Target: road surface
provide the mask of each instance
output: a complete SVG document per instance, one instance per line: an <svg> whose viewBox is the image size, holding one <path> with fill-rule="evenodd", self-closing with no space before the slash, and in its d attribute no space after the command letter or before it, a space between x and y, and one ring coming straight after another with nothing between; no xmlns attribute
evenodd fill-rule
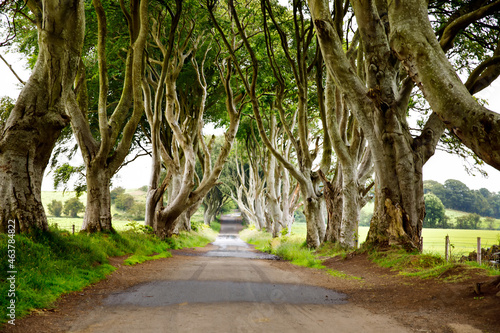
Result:
<svg viewBox="0 0 500 333"><path fill-rule="evenodd" d="M280 332L394 332L401 333L410 331L389 317L373 314L366 310L350 304L348 296L326 288L325 283L317 283L317 271L305 269L298 270L286 269L287 265L277 265L275 257L256 251L236 236L241 227L238 220L227 217L222 222L221 233L208 251L175 252L176 261L165 260L158 278L110 295L92 310L72 322L70 332L101 332L105 333L122 332Z"/></svg>

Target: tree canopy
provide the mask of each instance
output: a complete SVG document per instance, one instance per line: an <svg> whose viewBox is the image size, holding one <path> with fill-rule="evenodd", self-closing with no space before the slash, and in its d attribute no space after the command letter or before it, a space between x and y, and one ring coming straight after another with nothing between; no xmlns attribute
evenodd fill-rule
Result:
<svg viewBox="0 0 500 333"><path fill-rule="evenodd" d="M110 205L118 200L125 210L134 204L116 190L110 192L111 178L125 163L127 155L138 147L151 156L151 173L145 209L145 221L161 238L190 227L190 218L201 205L205 208L207 224L228 198L235 200L246 219L278 236L283 228L289 230L296 209L301 205L307 222L307 246L316 247L326 240L351 248L356 244L360 210L374 195L374 211L367 243L374 246L401 246L409 250L421 248L421 227L447 223L441 215L442 206L493 216L500 214L497 195L486 190L472 191L459 181L450 180L443 184L422 182L423 165L431 158L443 133L458 140L480 158L500 170L499 115L483 107L473 95L491 84L500 75L499 46L499 1L403 1L292 0L286 7L273 0L223 1L94 0L90 2L78 1L78 9L50 0L32 0L19 9L13 1L2 5L12 13L13 27L36 25L39 37L37 41L33 30L13 30L9 38L21 51L32 55L34 73L15 104L2 99L0 158L2 183L4 219L25 220L43 211L40 202L41 177L56 144L53 162L66 150L73 154L75 145L67 146L72 134L85 163L81 166L60 163L56 179L65 183L74 172L82 175L80 189L88 192L83 228L85 232L113 231ZM28 134L26 114L46 116L40 124L51 136ZM407 121L427 102L430 110L418 132L410 129ZM225 128L225 134L219 141L205 135L203 128L208 121ZM16 169L28 174L16 180L17 186L30 188L21 201L11 190ZM13 163L13 156L25 156L8 145L18 141L30 145L27 167L24 157ZM47 228L45 217L22 229ZM67 10L74 15L61 20L60 11ZM45 96L36 84L53 89ZM46 104L35 103L37 94L47 99ZM59 32L66 44L55 43ZM462 84L457 74L466 78Z"/></svg>

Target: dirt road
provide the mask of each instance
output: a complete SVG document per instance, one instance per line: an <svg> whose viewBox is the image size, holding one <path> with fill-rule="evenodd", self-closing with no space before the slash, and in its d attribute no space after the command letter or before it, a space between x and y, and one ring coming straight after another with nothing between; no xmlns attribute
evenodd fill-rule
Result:
<svg viewBox="0 0 500 333"><path fill-rule="evenodd" d="M367 311L349 304L346 295L322 287L307 284L308 278L273 266L271 256L255 252L235 235L240 227L235 221L225 220L222 224L221 234L210 251L194 255L190 253L177 252L176 256L184 256L182 265L171 266L167 260L162 268L163 278L140 284L109 296L96 308L71 324L70 332L227 332L331 332L334 326L336 332L406 332L406 329L387 317L379 315L373 315Z"/></svg>

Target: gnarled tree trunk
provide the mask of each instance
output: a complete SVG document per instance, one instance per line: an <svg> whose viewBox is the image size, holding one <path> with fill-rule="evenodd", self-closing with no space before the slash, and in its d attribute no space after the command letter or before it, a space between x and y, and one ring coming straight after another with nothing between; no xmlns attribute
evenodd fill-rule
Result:
<svg viewBox="0 0 500 333"><path fill-rule="evenodd" d="M320 170L320 176L324 184L323 191L325 198L325 202L328 216L324 242L339 243L341 242L342 214L342 209L340 209L343 205L341 186L338 179L342 180L341 174L337 174L337 178L331 182L327 180L324 174Z"/></svg>
<svg viewBox="0 0 500 333"><path fill-rule="evenodd" d="M329 73L335 80L336 85L341 89L347 104L359 123L368 142L373 158L376 176L376 205L368 242L374 245L397 245L416 250L420 249L420 237L424 212L421 172L422 164L433 154L435 146L442 132L442 126L437 122L429 121L421 137L413 139L409 133L405 118L412 83L406 80L399 89L397 80L399 72L397 61L391 55L383 18L378 14L385 8L377 8L381 3L353 1L353 5L360 30L360 34L363 45L366 73L366 83L354 72L344 51L325 2L321 0L309 0L310 6L322 51Z"/></svg>
<svg viewBox="0 0 500 333"><path fill-rule="evenodd" d="M85 24L84 17L84 2L79 0L66 0L58 1L46 0L44 1L28 1L28 5L34 15L38 30L38 38L39 52L36 64L30 78L23 89L2 131L0 141L0 232L7 232L9 220L15 221L17 232L25 232L35 229L47 230L48 225L41 199L41 186L44 172L57 139L61 131L70 121L66 114L67 100L76 76L82 50Z"/></svg>

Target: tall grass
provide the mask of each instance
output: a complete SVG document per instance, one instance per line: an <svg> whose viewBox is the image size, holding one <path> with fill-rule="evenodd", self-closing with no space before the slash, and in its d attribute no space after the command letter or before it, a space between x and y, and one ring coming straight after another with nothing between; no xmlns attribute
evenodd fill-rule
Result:
<svg viewBox="0 0 500 333"><path fill-rule="evenodd" d="M189 248L202 247L212 242L216 239L217 233L213 230L207 227L202 227L199 231L183 232L179 232L181 233L165 240L168 245L170 249L176 249Z"/></svg>

